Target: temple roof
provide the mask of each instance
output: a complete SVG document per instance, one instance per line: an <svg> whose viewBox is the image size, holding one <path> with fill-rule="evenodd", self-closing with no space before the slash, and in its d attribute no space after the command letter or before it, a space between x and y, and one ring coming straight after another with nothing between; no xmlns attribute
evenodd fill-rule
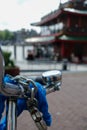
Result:
<svg viewBox="0 0 87 130"><path fill-rule="evenodd" d="M25 42L28 43L32 44L33 43L38 43L51 42L55 40L55 36L41 36L43 37L39 36L41 37L34 37L25 39Z"/></svg>
<svg viewBox="0 0 87 130"><path fill-rule="evenodd" d="M38 44L42 43L40 44L44 43L47 44L45 43L49 44L47 43L53 43L57 41L55 40L59 41L57 40L62 41L62 40L65 41L80 42L87 42L87 36L79 36L81 37L73 36L63 35L65 34L61 35L54 35L44 36L40 37L42 36L38 37L34 37L25 39L25 43L28 44Z"/></svg>
<svg viewBox="0 0 87 130"><path fill-rule="evenodd" d="M77 41L82 42L86 41L87 43L87 36L79 36L81 37L74 36L63 35L56 37L60 40L71 41Z"/></svg>
<svg viewBox="0 0 87 130"><path fill-rule="evenodd" d="M41 21L35 22L36 23L31 23L32 26L41 26L45 23L57 18L60 14L61 14L62 10L56 10L52 12L41 18Z"/></svg>
<svg viewBox="0 0 87 130"><path fill-rule="evenodd" d="M52 20L58 19L58 18L61 14L65 14L70 13L80 15L87 15L87 10L79 10L72 8L62 8L64 9L60 9L53 11L55 12L50 13L42 18L41 21L33 23L30 24L33 26L42 26L46 24L44 23L48 23Z"/></svg>
<svg viewBox="0 0 87 130"><path fill-rule="evenodd" d="M78 14L82 14L85 15L86 14L87 16L87 10L79 10L72 8L64 8L63 10L67 12Z"/></svg>

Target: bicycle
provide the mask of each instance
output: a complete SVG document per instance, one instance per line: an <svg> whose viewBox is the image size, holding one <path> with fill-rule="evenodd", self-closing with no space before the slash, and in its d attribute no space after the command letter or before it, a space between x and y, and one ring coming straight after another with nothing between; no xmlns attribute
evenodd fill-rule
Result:
<svg viewBox="0 0 87 130"><path fill-rule="evenodd" d="M17 99L20 98L26 99L27 103L27 107L32 118L36 125L39 130L47 130L47 128L46 124L43 119L42 115L38 109L37 105L37 98L36 100L35 95L37 92L38 91L35 82L38 78L34 79L26 77L19 75L13 77L10 75L8 75L10 79L17 82L17 85L9 83L3 83L4 71L4 61L3 56L1 50L0 53L0 62L1 60L0 67L0 89L1 93L8 97L7 103L8 107L8 110L6 114L7 120L7 126L6 124L7 130L17 130L17 120L16 109ZM40 78L38 82L40 81L43 82L43 86L46 90L46 94L48 94L58 90L60 90L61 85L62 81L62 75L61 71L57 70L50 70L52 71L47 71L43 73L42 72L42 77ZM29 86L29 84L32 84L33 86L31 89ZM29 94L30 94L30 97L26 95Z"/></svg>

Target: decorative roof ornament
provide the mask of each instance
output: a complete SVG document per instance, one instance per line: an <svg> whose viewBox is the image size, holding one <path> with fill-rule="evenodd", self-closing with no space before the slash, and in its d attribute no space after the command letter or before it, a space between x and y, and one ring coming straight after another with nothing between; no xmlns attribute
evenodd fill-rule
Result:
<svg viewBox="0 0 87 130"><path fill-rule="evenodd" d="M60 9L69 8L73 8L79 10L87 10L87 0L69 0L66 2L62 3L62 1L60 0L60 4L59 7Z"/></svg>

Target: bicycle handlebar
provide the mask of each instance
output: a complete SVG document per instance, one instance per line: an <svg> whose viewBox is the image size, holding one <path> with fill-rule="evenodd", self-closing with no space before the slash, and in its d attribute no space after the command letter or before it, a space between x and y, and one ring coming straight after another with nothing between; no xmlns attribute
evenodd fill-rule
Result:
<svg viewBox="0 0 87 130"><path fill-rule="evenodd" d="M62 75L60 71L52 70L54 71L47 71L43 73L42 77L41 79L41 76L39 80L36 80L39 78L34 79L26 77L19 75L18 75L14 77L13 77L10 75L8 75L10 79L12 82L13 83L9 83L7 82L3 83L1 87L1 91L5 96L9 96L22 97L26 97L27 92L28 93L31 93L31 97L35 97L34 96L37 91L37 87L35 81L37 81L38 83L38 81L42 83L42 85L46 90L46 94L48 94L55 91L60 90L60 88L62 81L61 83L62 77ZM31 91L30 85L28 84L32 84L33 85L33 89ZM44 83L43 81L44 79ZM33 90L33 94L32 92Z"/></svg>
<svg viewBox="0 0 87 130"><path fill-rule="evenodd" d="M13 99L16 100L18 100L16 99L20 97L22 98L26 98L27 100L27 107L29 110L29 112L31 116L39 130L47 130L47 126L44 120L43 119L42 115L38 109L37 104L37 99L35 98L35 94L38 90L37 91L36 81L40 83L41 83L44 88L45 90L46 88L46 94L48 94L58 90L60 90L61 82L61 78L62 80L61 76L62 76L60 72L61 71L50 71L50 75L49 72L43 74L43 76L40 80L40 81L35 80L37 79L31 79L27 77L25 77L18 75L14 77L13 77L9 75L8 75L12 82L13 80L13 83L7 83L9 82L3 83L2 89L1 89L3 94L7 96L11 97L11 98L9 98L9 104L11 100L13 105ZM7 116L10 117L11 115L12 113L10 113L14 111L10 111L9 115ZM30 95L30 97L27 96L28 92ZM34 85L30 88L30 84ZM44 84L43 79L45 79L45 83ZM12 123L12 127L14 124L16 123ZM14 103L15 105L16 103L16 102ZM15 106L16 109L16 104ZM9 124L9 119L8 122ZM11 99L12 98L12 102ZM11 117L12 118L14 116ZM13 84L14 83L16 84Z"/></svg>

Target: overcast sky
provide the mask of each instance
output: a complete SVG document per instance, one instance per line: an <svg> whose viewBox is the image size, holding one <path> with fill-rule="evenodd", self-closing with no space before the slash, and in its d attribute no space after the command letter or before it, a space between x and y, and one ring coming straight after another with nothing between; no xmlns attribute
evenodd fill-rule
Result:
<svg viewBox="0 0 87 130"><path fill-rule="evenodd" d="M60 1L60 0L0 0L0 30L7 29L12 31L16 31L21 29L23 28L27 29L31 29L30 23L31 23L35 22L40 21L41 17L42 17L46 14L51 12L52 11L53 11L58 8ZM62 3L63 2L68 1L66 0L61 0Z"/></svg>

